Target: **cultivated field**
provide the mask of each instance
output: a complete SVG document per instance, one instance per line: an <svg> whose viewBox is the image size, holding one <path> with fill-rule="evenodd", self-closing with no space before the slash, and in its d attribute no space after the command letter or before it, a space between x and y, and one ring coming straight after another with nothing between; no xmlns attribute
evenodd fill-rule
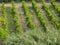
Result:
<svg viewBox="0 0 60 45"><path fill-rule="evenodd" d="M24 35L25 33L30 34L26 32L28 31L29 32L33 31L32 32L31 35L34 34L38 34L36 35L40 34L39 37L41 34L40 35L41 32L45 34L43 34L44 36L41 36L44 37L44 39L46 39L46 36L45 38L44 35L45 37L46 35L48 39L48 36L47 35L49 32L49 36L53 37L52 36L52 33L54 37L53 38L54 40L56 35L56 44L55 41L55 39L51 44L48 42L50 41L44 43L49 43L49 44L44 44L46 45L60 45L60 41L58 43L58 39L60 40L60 38L58 38L57 37L58 37L60 33L59 34L60 26L60 2L50 1L51 2L46 2L43 0L40 2L31 1L33 2L27 2L23 1L19 3L11 2L12 3L8 3L4 4L6 3L1 3L0 6L0 28L1 32L0 30L0 36L1 40L0 43L1 41L0 45L5 45L3 43L5 42L2 42L3 38L5 40L4 38L6 38L7 41L8 37L7 39L6 36L12 34L13 33L17 35L18 34L19 35ZM24 44L20 43L22 44L15 44L18 45L28 45L30 44ZM40 42L36 44L37 45L44 45L43 43L39 44ZM36 32L32 30L40 30L40 32L38 31L35 33ZM8 45L13 45L13 42L12 44L8 43L10 44ZM36 43L32 44L30 45L35 45L35 44ZM25 42L27 40L26 38ZM21 36L23 37L25 36ZM12 38L14 38L13 36ZM21 42L23 42L22 40ZM5 44L7 45L7 43ZM29 36L28 37L29 39Z"/></svg>

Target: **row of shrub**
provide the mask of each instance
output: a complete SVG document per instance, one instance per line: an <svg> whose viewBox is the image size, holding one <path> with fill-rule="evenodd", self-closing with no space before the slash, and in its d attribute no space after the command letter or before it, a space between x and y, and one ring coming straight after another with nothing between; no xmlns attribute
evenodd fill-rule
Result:
<svg viewBox="0 0 60 45"><path fill-rule="evenodd" d="M21 34L21 29L19 21L17 9L16 9L14 1L12 1L12 11L13 19L15 26L15 33L17 33Z"/></svg>
<svg viewBox="0 0 60 45"><path fill-rule="evenodd" d="M6 35L8 35L8 29L6 17L5 6L3 2L1 8L2 13L2 17L0 17L0 21L2 24L0 28L0 38L5 38Z"/></svg>
<svg viewBox="0 0 60 45"><path fill-rule="evenodd" d="M22 8L23 6L24 13L26 17L27 25L29 28L34 29L35 27L35 25L31 19L31 17L32 17L26 4L24 0L22 3Z"/></svg>
<svg viewBox="0 0 60 45"><path fill-rule="evenodd" d="M51 3L54 8L58 14L59 18L60 16L60 8L56 2L56 0L51 0Z"/></svg>
<svg viewBox="0 0 60 45"><path fill-rule="evenodd" d="M49 29L48 28L48 25L42 14L42 13L38 7L37 8L37 3L34 1L32 1L32 6L37 15L38 18L40 22L44 29L45 30Z"/></svg>
<svg viewBox="0 0 60 45"><path fill-rule="evenodd" d="M50 22L51 20L52 24L53 24L58 28L56 29L60 29L60 26L59 21L55 16L55 15L52 11L46 4L44 0L42 0L42 5L43 9L47 12L47 16Z"/></svg>

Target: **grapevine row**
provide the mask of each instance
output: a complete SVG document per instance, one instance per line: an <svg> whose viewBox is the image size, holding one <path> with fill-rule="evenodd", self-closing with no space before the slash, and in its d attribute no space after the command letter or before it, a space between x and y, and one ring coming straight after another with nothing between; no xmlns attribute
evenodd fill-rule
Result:
<svg viewBox="0 0 60 45"><path fill-rule="evenodd" d="M42 23L41 24L44 28L46 31L48 29L48 25L43 16L40 10L39 10L35 1L32 1L32 6L34 9L36 13L38 18L40 19L38 20Z"/></svg>
<svg viewBox="0 0 60 45"><path fill-rule="evenodd" d="M5 6L3 2L1 8L2 14L2 18L1 16L0 20L2 23L2 27L0 29L0 38L4 38L7 34L8 36L9 31L8 33L8 28L6 18Z"/></svg>
<svg viewBox="0 0 60 45"><path fill-rule="evenodd" d="M24 12L25 16L26 14L27 25L29 28L34 29L35 27L35 26L32 20L31 19L31 15L27 6L25 2L23 0L22 5Z"/></svg>
<svg viewBox="0 0 60 45"><path fill-rule="evenodd" d="M20 23L19 22L18 15L15 5L15 4L12 0L12 10L13 20L15 25L15 29L16 31L15 32L19 34L23 33L21 31Z"/></svg>
<svg viewBox="0 0 60 45"><path fill-rule="evenodd" d="M56 11L57 11L59 15L60 17L60 8L55 1L56 0L51 0L51 3Z"/></svg>
<svg viewBox="0 0 60 45"><path fill-rule="evenodd" d="M60 27L59 20L55 17L50 8L46 5L44 0L42 0L42 5L43 9L47 12L48 16L47 14L49 21L50 21L54 23L56 26L58 30Z"/></svg>

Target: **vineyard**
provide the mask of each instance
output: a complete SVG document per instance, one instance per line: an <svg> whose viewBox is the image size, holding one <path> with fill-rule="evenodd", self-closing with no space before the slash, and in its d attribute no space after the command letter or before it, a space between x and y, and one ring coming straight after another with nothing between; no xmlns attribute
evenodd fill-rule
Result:
<svg viewBox="0 0 60 45"><path fill-rule="evenodd" d="M9 2L11 3L7 3L1 2L0 5L0 45L60 45L60 2L58 2L55 0L51 0L47 2L44 0L39 1L41 2L34 1L36 0L31 0L30 2L22 1L17 3L13 1Z"/></svg>

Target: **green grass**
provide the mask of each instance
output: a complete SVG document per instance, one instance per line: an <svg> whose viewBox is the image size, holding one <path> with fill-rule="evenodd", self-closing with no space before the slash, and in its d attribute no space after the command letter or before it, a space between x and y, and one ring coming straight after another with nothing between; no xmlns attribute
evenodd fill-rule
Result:
<svg viewBox="0 0 60 45"><path fill-rule="evenodd" d="M38 29L34 29L36 30L30 30L21 35L12 34L8 35L4 42L5 45L14 45L12 44L17 45L60 45L60 38L59 34L60 34L58 30L51 30L53 31L49 30L49 31L45 33Z"/></svg>

